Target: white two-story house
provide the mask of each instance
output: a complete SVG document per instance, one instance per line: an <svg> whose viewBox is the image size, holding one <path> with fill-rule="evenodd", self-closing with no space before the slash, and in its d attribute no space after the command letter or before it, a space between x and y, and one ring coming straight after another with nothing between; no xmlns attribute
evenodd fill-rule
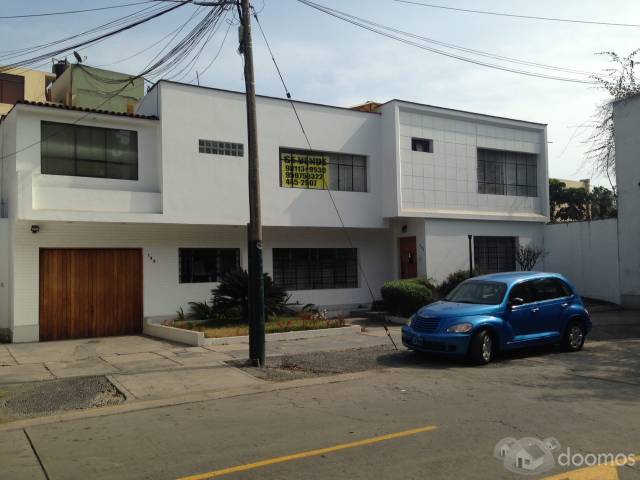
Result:
<svg viewBox="0 0 640 480"><path fill-rule="evenodd" d="M191 301L205 301L226 271L247 267L246 226L248 219L247 145L244 93L160 81L141 101L134 116L24 102L17 104L0 123L1 191L3 217L0 221L0 326L16 342L124 334L141 332L144 317L168 316ZM449 273L469 266L469 235L473 235L472 256L478 271L513 270L516 245L531 242L541 244L542 226L548 219L546 125L392 100L370 112L296 101L296 106L312 146L310 151L288 100L260 96L257 100L259 154L263 209L265 270L292 294L292 300L340 309L369 304L387 279L425 275L441 281Z"/></svg>

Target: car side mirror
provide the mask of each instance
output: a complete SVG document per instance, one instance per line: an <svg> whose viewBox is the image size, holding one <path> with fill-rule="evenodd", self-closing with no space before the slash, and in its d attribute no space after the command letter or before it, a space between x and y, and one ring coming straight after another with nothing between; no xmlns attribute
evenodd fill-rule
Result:
<svg viewBox="0 0 640 480"><path fill-rule="evenodd" d="M509 307L512 308L515 306L518 306L524 304L524 299L520 297L515 297L509 300Z"/></svg>

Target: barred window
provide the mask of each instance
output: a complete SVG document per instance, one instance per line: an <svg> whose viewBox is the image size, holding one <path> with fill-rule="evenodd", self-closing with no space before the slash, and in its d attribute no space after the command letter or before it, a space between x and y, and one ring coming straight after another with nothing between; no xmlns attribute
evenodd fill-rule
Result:
<svg viewBox="0 0 640 480"><path fill-rule="evenodd" d="M235 156L242 157L244 154L244 148L243 144L239 143L226 142L200 139L199 142L199 152L203 153L219 155Z"/></svg>
<svg viewBox="0 0 640 480"><path fill-rule="evenodd" d="M273 248L273 281L287 290L331 289L344 288L357 288L358 284L357 250L349 248Z"/></svg>
<svg viewBox="0 0 640 480"><path fill-rule="evenodd" d="M240 250L235 248L179 248L179 275L180 283L197 283L218 282L227 273L240 269Z"/></svg>
<svg viewBox="0 0 640 480"><path fill-rule="evenodd" d="M367 158L362 155L356 155L315 151L288 149L280 148L280 186L286 188L295 188L363 192L367 192Z"/></svg>
<svg viewBox="0 0 640 480"><path fill-rule="evenodd" d="M527 196L534 197L538 195L537 182L537 155L528 153L495 150L479 148L477 169L478 181L478 193L515 196Z"/></svg>
<svg viewBox="0 0 640 480"><path fill-rule="evenodd" d="M474 244L474 256L475 272L482 274L509 271L513 271L516 269L515 262L515 253L516 237L482 237L478 236L473 238Z"/></svg>

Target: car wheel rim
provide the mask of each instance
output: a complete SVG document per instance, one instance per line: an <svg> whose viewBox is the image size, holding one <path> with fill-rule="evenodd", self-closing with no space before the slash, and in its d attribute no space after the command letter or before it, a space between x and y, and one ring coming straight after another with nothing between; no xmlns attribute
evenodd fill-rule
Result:
<svg viewBox="0 0 640 480"><path fill-rule="evenodd" d="M482 356L483 360L488 362L489 361L491 357L492 349L491 339L489 336L485 336L483 340L482 347Z"/></svg>
<svg viewBox="0 0 640 480"><path fill-rule="evenodd" d="M582 330L579 326L575 326L570 330L569 339L569 343L572 348L578 348L581 346L583 339L583 334Z"/></svg>

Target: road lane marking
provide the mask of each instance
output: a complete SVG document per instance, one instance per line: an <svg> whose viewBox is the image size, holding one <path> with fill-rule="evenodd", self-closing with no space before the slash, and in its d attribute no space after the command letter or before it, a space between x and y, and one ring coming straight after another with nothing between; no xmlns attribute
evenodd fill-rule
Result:
<svg viewBox="0 0 640 480"><path fill-rule="evenodd" d="M420 433L432 431L438 429L434 424L422 427L383 435L370 438L323 448L305 451L289 455L287 455L236 466L180 478L177 480L205 480L219 477L230 474L249 470L300 459L312 457L339 451L373 444L404 437L415 435Z"/></svg>
<svg viewBox="0 0 640 480"><path fill-rule="evenodd" d="M625 461L614 463L611 462L583 468L544 478L543 480L619 480L618 467L624 466L632 460L636 462L640 462L640 455L629 456Z"/></svg>

